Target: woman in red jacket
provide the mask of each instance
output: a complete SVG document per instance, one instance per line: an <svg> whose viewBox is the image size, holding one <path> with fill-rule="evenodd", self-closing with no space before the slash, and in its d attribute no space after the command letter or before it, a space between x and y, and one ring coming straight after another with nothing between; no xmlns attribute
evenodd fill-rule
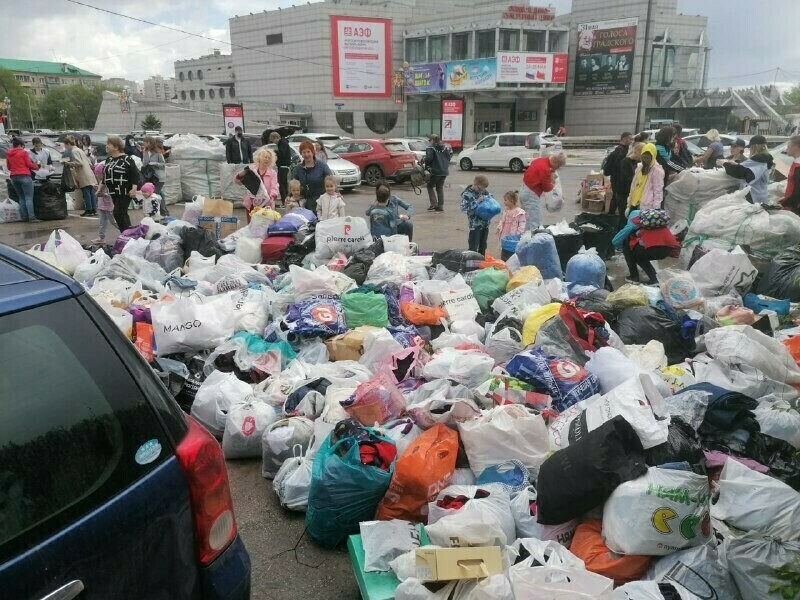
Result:
<svg viewBox="0 0 800 600"><path fill-rule="evenodd" d="M18 138L12 138L12 149L6 153L6 165L10 173L11 182L18 196L21 216L24 221L33 222L41 222L35 216L33 200L34 190L31 172L38 170L38 166L33 163L28 152L25 148L25 142Z"/></svg>
<svg viewBox="0 0 800 600"><path fill-rule="evenodd" d="M541 198L544 193L553 191L556 176L555 172L566 164L566 156L562 153L557 153L547 157L536 158L524 173L522 186L519 193L521 207L526 211L526 225L529 230L534 230L540 227L542 223L541 210Z"/></svg>

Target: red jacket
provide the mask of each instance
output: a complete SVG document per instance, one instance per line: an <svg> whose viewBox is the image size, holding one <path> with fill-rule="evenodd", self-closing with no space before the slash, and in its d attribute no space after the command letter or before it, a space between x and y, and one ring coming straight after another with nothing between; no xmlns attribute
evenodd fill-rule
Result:
<svg viewBox="0 0 800 600"><path fill-rule="evenodd" d="M632 250L639 242L644 248L648 249L654 247L666 247L671 249L674 256L679 254L681 246L667 226L655 229L638 229L629 239L629 243Z"/></svg>
<svg viewBox="0 0 800 600"><path fill-rule="evenodd" d="M538 196L541 196L543 193L552 191L554 187L552 180L552 169L549 157L542 157L534 160L525 172L523 179L524 184Z"/></svg>
<svg viewBox="0 0 800 600"><path fill-rule="evenodd" d="M21 147L16 147L7 151L6 156L6 165L11 175L31 175L31 170L36 171L39 167L33 163L27 150Z"/></svg>

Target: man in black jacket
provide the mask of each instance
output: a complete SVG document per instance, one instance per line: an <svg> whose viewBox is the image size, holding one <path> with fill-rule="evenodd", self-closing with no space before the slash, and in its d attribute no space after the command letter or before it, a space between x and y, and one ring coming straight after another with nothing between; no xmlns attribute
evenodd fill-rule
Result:
<svg viewBox="0 0 800 600"><path fill-rule="evenodd" d="M438 135L430 136L431 144L426 150L426 154L424 160L424 166L429 169L431 174L427 187L430 205L428 211L442 212L444 199L443 193L444 183L449 173L449 165L452 154L450 147L442 143Z"/></svg>
<svg viewBox="0 0 800 600"><path fill-rule="evenodd" d="M629 190L623 189L623 178L620 170L623 159L627 156L630 145L633 140L633 134L629 132L622 132L619 143L603 162L603 173L607 176L611 178L612 200L609 210L609 214L616 214L623 218L626 209Z"/></svg>
<svg viewBox="0 0 800 600"><path fill-rule="evenodd" d="M235 134L226 141L226 161L230 164L248 164L252 163L253 157L252 149L249 142L243 138L243 131L241 126L235 126Z"/></svg>
<svg viewBox="0 0 800 600"><path fill-rule="evenodd" d="M278 179L281 203L288 197L288 178L292 162L291 149L287 140L281 136L278 132L274 131L269 135L269 143L277 144L276 159L276 166L278 170Z"/></svg>

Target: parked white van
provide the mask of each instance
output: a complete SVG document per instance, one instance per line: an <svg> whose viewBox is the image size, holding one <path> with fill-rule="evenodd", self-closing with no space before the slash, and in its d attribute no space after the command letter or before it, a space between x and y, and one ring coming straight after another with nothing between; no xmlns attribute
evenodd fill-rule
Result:
<svg viewBox="0 0 800 600"><path fill-rule="evenodd" d="M520 172L527 168L534 159L562 149L562 145L560 141L543 133L517 132L509 132L489 135L478 142L475 146L463 150L459 156L459 166L461 170L468 171L474 168L492 168L509 169L514 172Z"/></svg>

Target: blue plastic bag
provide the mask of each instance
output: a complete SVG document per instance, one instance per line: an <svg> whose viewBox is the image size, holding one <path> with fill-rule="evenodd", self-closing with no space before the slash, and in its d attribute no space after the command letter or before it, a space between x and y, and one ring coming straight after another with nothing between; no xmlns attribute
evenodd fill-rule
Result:
<svg viewBox="0 0 800 600"><path fill-rule="evenodd" d="M743 303L744 307L749 309L758 314L763 310L771 310L780 316L788 316L790 309L790 300L769 298L765 296L758 295L752 292L744 296Z"/></svg>
<svg viewBox="0 0 800 600"><path fill-rule="evenodd" d="M293 334L306 337L329 337L345 333L348 329L345 324L344 311L340 300L331 298L316 300L309 300L294 304L288 306L285 321L288 328Z"/></svg>
<svg viewBox="0 0 800 600"><path fill-rule="evenodd" d="M514 235L509 235L501 237L501 249L504 251L515 253L517 249L521 236L522 235L516 234Z"/></svg>
<svg viewBox="0 0 800 600"><path fill-rule="evenodd" d="M537 232L531 238L521 240L517 247L516 253L521 266L536 266L544 279L550 279L554 278L561 279L563 274L557 249L554 238L550 233L544 232Z"/></svg>
<svg viewBox="0 0 800 600"><path fill-rule="evenodd" d="M570 295L577 293L585 293L604 286L607 269L605 263L599 255L594 251L589 251L580 253L570 258L567 265L565 278L569 286Z"/></svg>
<svg viewBox="0 0 800 600"><path fill-rule="evenodd" d="M475 206L475 213L479 218L488 222L493 218L497 216L502 212L502 208L498 202L492 197L490 196Z"/></svg>
<svg viewBox="0 0 800 600"><path fill-rule="evenodd" d="M387 471L377 467L364 465L361 460L359 444L353 437L346 437L333 444L329 434L314 458L306 518L306 525L309 535L317 542L327 548L332 548L345 541L349 535L359 533L359 522L373 520L377 506L387 491L394 470L395 460ZM390 439L379 435L374 430L368 429L371 441L395 444Z"/></svg>
<svg viewBox="0 0 800 600"><path fill-rule="evenodd" d="M580 401L585 400L600 392L599 382L595 376L587 372L583 367L564 357L547 355L540 349L531 349L518 354L507 364L506 369L511 376L524 381L535 387L536 392L549 394L552 399L552 406L561 412Z"/></svg>

